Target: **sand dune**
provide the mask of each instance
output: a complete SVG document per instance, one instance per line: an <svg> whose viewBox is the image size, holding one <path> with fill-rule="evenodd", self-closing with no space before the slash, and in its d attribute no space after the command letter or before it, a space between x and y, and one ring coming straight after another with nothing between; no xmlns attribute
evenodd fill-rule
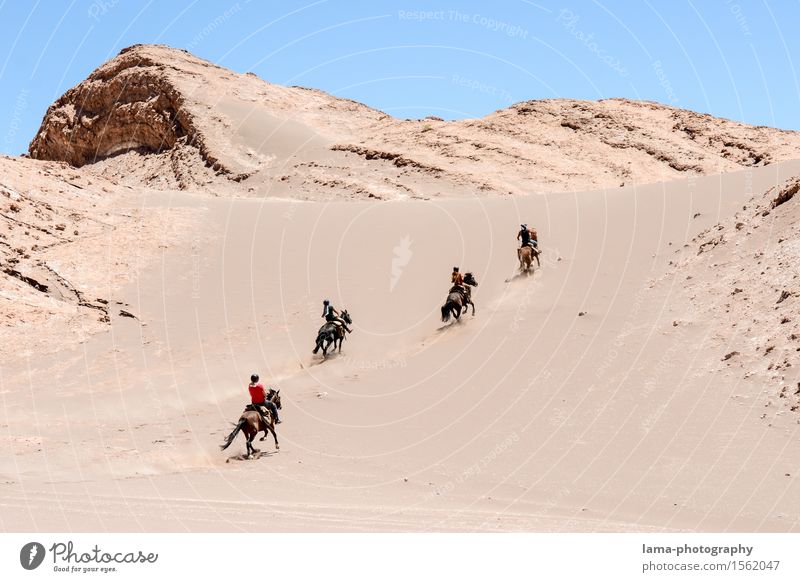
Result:
<svg viewBox="0 0 800 582"><path fill-rule="evenodd" d="M372 110L313 91L273 88L249 108L239 101L218 96L215 112L242 121L228 133L222 172L209 166L205 187L160 174L171 155L195 164L189 142L160 152L129 151L80 167L26 159L4 159L4 188L24 201L26 221L49 230L58 220L77 233L42 251L25 239L17 270L32 273L51 267L102 310L70 301L11 276L4 276L0 438L0 527L5 530L136 531L797 531L800 514L797 439L800 415L794 408L798 342L793 312L797 197L788 198L800 161L782 161L780 147L768 147L774 163L727 160L716 175L709 145L673 147L677 160L700 168L664 176L643 162L634 182L685 176L656 184L580 188L592 167L540 195L465 195L482 165L438 156L421 140L401 151L397 135L385 134L385 145L405 158L368 159L367 145L336 151L333 144L359 144L359 125L336 129L347 113L373 124L403 125ZM279 453L266 441L257 460L242 461L243 440L224 453L218 447L246 402L245 383L254 370L281 389L284 404ZM442 180L441 193L379 202L323 192L315 200L300 181L328 175L325 163L346 167L352 182L374 194L377 163L392 167L398 182L423 190ZM350 310L356 325L341 354L324 361L310 354L325 297ZM445 326L439 314L452 265L477 274L476 314ZM537 226L543 248L542 265L531 277L517 274L514 236L521 221ZM674 115L669 108L615 101L589 105L583 111L615 110L614 115ZM704 124L758 140L796 140L793 134L743 128L702 118ZM186 56L178 65L203 76L243 78ZM298 171L278 197L267 177L270 164ZM477 122L426 122L440 133L517 114L509 110ZM164 180L148 184L143 173L121 174L134 161ZM255 147L264 131L274 131L280 147ZM247 167L246 150L257 160L252 176L232 180ZM278 94L307 98L299 113ZM510 180L511 168L499 166L492 183ZM543 103L542 111L565 110L557 103ZM613 148L615 155L637 157L627 148ZM446 178L424 169L435 162ZM23 236L18 225L5 238ZM49 145L69 143L51 135Z"/></svg>
<svg viewBox="0 0 800 582"><path fill-rule="evenodd" d="M181 212L187 207L199 212L191 245L174 245L119 295L147 326L123 318L76 350L23 361L13 381L6 381L5 434L19 439L28 435L32 413L40 442L12 441L0 472L7 476L5 528L138 529L489 529L604 530L608 529L793 530L796 526L796 449L797 414L761 416L769 400L761 375L744 380L719 363L734 336L720 337L717 323L702 312L713 307L714 294L694 298L668 263L705 228L735 213L748 198L745 182L763 190L799 170L796 163L757 171L642 188L518 199L374 204L318 204L240 199L229 201L176 193L166 201L151 195L141 203ZM285 405L280 452L252 462L231 461L215 447L243 405L245 379L254 369L281 387ZM322 364L310 355L323 294L351 309L357 325L342 354ZM444 327L437 316L453 261L478 273L477 315ZM528 278L514 276L513 227L523 217L536 217L545 250L543 268ZM63 511L37 513L18 498L44 492ZM408 236L410 258L392 287L395 250ZM54 385L53 393L24 390L30 383ZM706 268L703 276L711 285L716 275Z"/></svg>

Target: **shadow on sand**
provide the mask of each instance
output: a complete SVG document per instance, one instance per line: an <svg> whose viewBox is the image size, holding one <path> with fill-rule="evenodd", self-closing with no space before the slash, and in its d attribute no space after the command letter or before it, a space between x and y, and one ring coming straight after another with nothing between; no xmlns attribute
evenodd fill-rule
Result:
<svg viewBox="0 0 800 582"><path fill-rule="evenodd" d="M263 451L256 449L255 453L249 457L244 453L242 453L228 457L226 463L233 461L244 461L257 460L263 457L270 457L276 454L279 451Z"/></svg>
<svg viewBox="0 0 800 582"><path fill-rule="evenodd" d="M453 318L448 322L443 324L443 325L436 329L436 333L442 333L451 328L458 325L464 325L465 318L467 317L467 314L463 314L457 319Z"/></svg>
<svg viewBox="0 0 800 582"><path fill-rule="evenodd" d="M327 356L320 355L313 355L308 367L312 367L320 365L330 360L338 358L344 356L338 352L329 352Z"/></svg>

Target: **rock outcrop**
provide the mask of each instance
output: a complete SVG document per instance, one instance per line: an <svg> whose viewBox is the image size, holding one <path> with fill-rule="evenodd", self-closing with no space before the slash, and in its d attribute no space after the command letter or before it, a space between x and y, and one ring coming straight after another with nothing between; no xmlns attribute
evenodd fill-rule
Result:
<svg viewBox="0 0 800 582"><path fill-rule="evenodd" d="M557 99L522 102L479 119L447 121L431 117L420 120L399 120L354 101L335 97L318 90L272 85L251 74L238 74L178 50L163 46L137 45L124 50L51 106L30 148L30 157L84 166L113 181L153 188L211 191L218 195L271 195L305 199L374 198L379 199L512 194L613 188L729 171L797 158L800 147L800 133L764 127L755 127L650 102L611 99L594 102Z"/></svg>
<svg viewBox="0 0 800 582"><path fill-rule="evenodd" d="M191 119L182 108L183 97L163 72L165 65L156 62L135 48L123 50L119 56L93 72L86 81L71 89L49 108L41 127L30 146L30 156L37 159L61 160L78 167L131 150L139 150L145 153L158 153L172 148L181 138L192 144L198 137Z"/></svg>

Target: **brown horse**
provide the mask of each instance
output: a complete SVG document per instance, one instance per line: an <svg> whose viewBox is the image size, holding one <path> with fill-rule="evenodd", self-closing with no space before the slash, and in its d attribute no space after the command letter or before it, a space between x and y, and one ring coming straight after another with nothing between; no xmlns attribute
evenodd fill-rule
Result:
<svg viewBox="0 0 800 582"><path fill-rule="evenodd" d="M257 410L253 410L253 405L248 405L240 417L234 429L225 440L225 444L221 445L221 450L227 449L232 443L240 431L244 432L246 439L246 449L247 453L246 458L251 458L253 454L259 451L253 447L252 443L258 433L263 431L264 435L261 439L262 441L271 433L274 439L276 450L279 450L279 445L276 433L274 427L274 421L268 411L264 418ZM272 389L271 388L266 398L275 403L277 408L282 409L279 392ZM263 421L265 417L267 422Z"/></svg>
<svg viewBox="0 0 800 582"><path fill-rule="evenodd" d="M532 269L532 265L534 258L536 261L538 266L540 266L539 256L540 252L527 245L518 249L518 257L520 264L520 271L525 272L530 272Z"/></svg>

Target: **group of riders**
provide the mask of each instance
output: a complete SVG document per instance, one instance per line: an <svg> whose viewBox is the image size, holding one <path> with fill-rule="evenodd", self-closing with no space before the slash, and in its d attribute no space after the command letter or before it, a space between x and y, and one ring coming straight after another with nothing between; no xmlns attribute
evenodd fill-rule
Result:
<svg viewBox="0 0 800 582"><path fill-rule="evenodd" d="M245 409L258 412L265 425L269 423L272 424L281 424L277 408L274 402L268 398L264 386L260 383L258 374L252 374L248 386L251 402ZM322 316L329 324L333 324L337 330L341 330L341 334L348 333L352 333L346 322L341 316L341 314L327 298L323 302L323 311ZM272 416L267 418L267 413Z"/></svg>
<svg viewBox="0 0 800 582"><path fill-rule="evenodd" d="M520 259L522 249L529 247L533 257L537 257L541 252L538 247L538 235L535 228L530 228L525 224L521 224L516 238L520 243L520 247L516 250ZM451 286L450 293L456 292L462 294L464 307L471 302L471 288L477 283L472 283L468 280L465 280L465 276L461 274L459 266L455 266L451 275Z"/></svg>
<svg viewBox="0 0 800 582"><path fill-rule="evenodd" d="M264 387L260 382L258 374L252 374L248 386L251 402L245 409L257 412L265 426L272 426L281 422L276 404L268 397ZM455 266L451 275L451 286L450 293L458 293L462 295L464 308L471 301L471 287L477 284L469 272L466 277L460 272L459 266ZM323 311L322 316L328 324L335 326L338 338L343 339L345 333L353 333L346 323L350 316L344 317L333 305L329 299L324 299L323 304ZM526 224L522 224L517 236L520 246L517 250L519 257L523 248L531 247L533 256L538 258L540 251L538 247L538 236L535 228L529 228Z"/></svg>

